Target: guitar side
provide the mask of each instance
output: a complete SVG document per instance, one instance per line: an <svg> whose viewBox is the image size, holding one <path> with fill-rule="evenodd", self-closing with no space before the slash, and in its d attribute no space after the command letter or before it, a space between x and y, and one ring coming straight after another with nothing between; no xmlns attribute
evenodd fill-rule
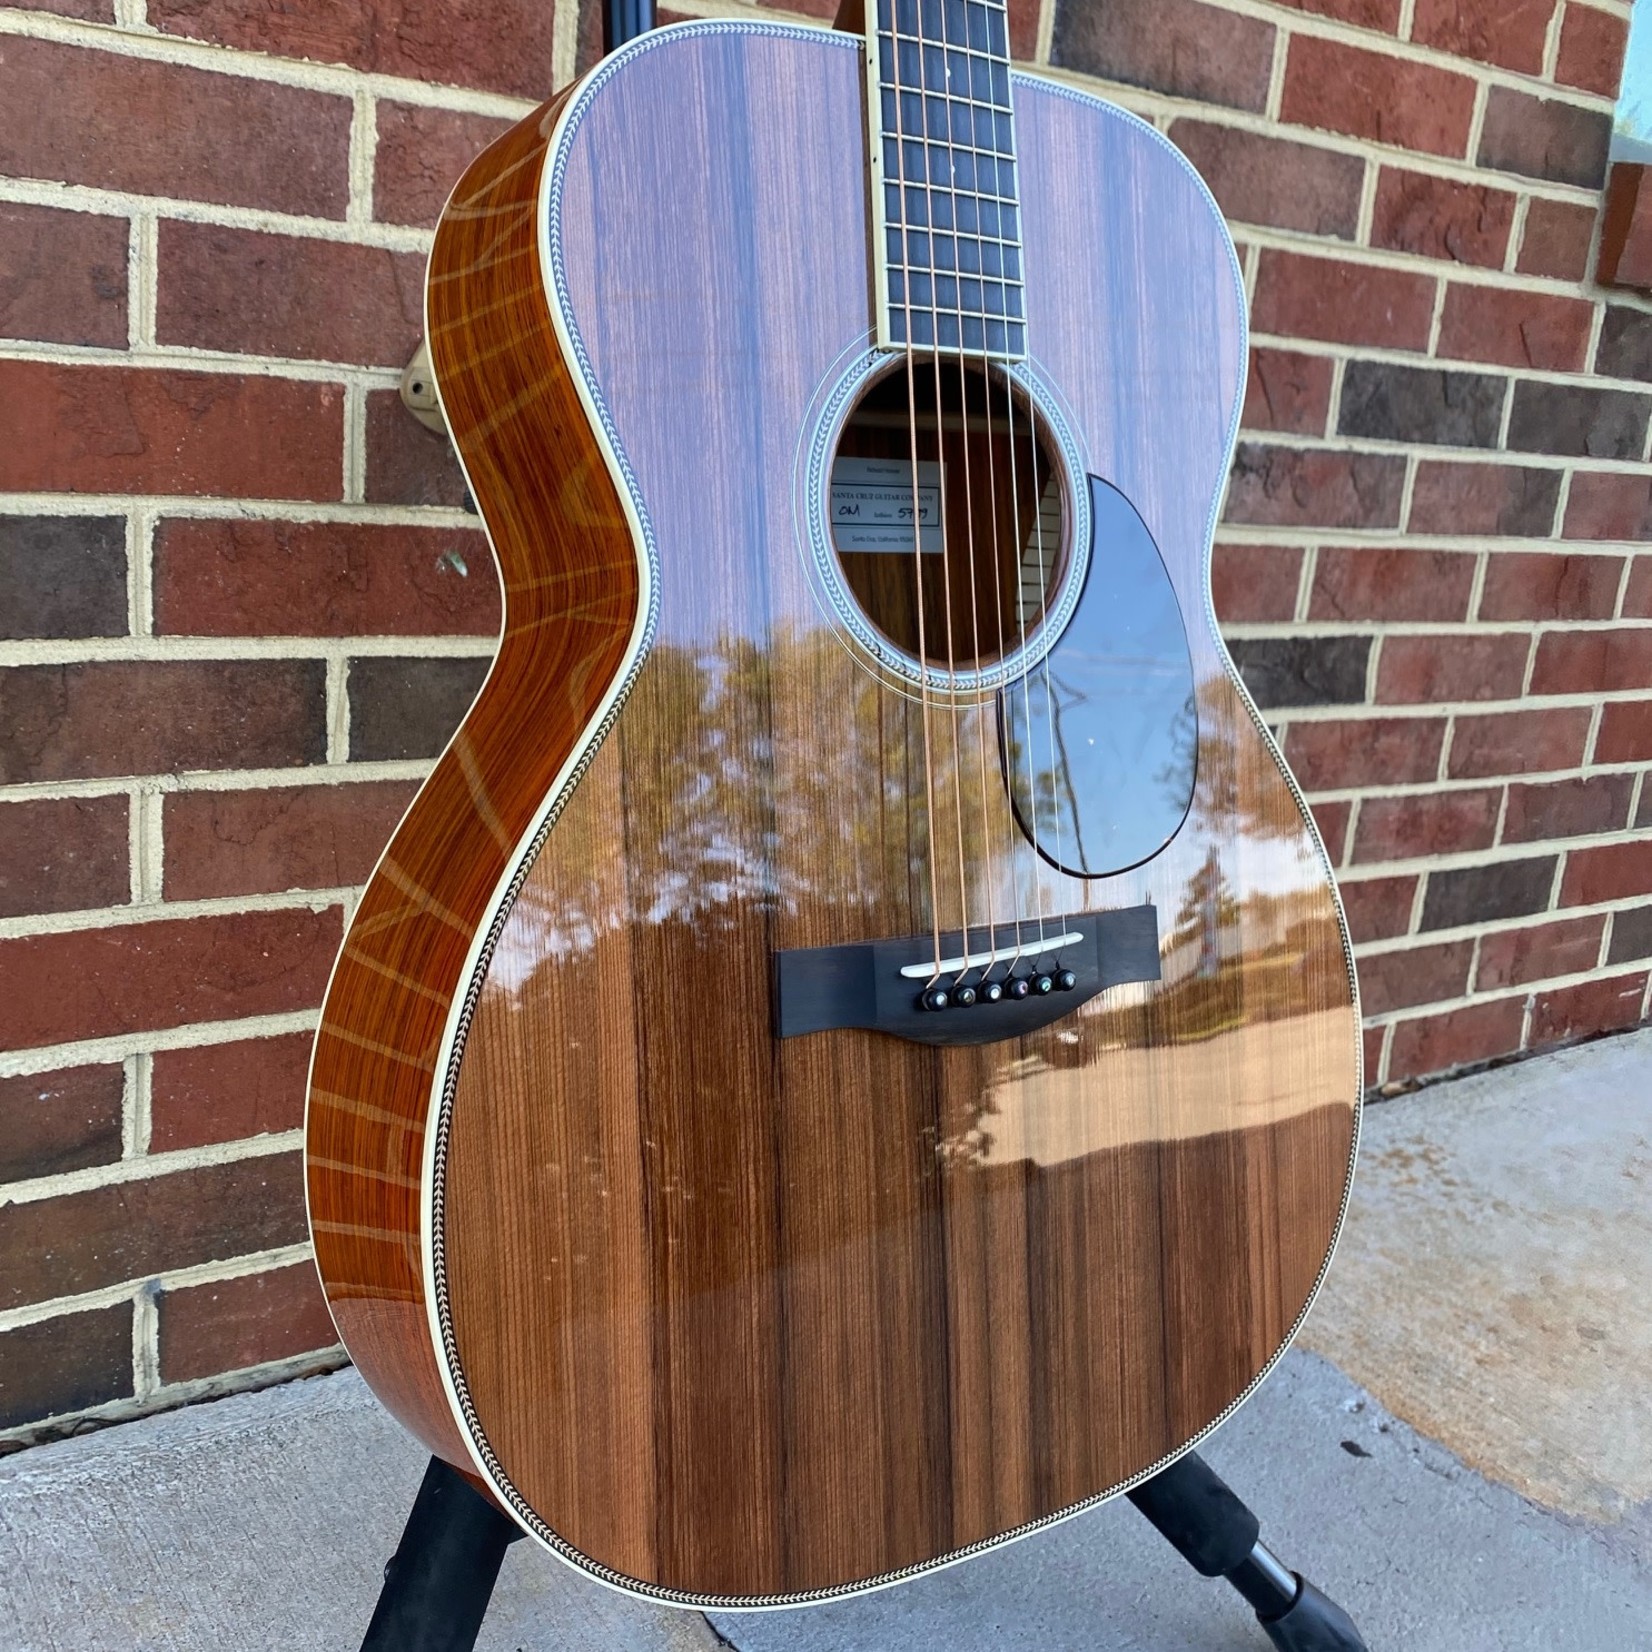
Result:
<svg viewBox="0 0 1652 1652"><path fill-rule="evenodd" d="M1201 720L1194 810L1175 843L1135 871L1087 882L1053 872L1018 835L1000 782L980 828L1005 849L1005 879L1063 913L1151 905L1159 912L1163 980L1118 988L1034 1034L995 1044L929 1048L854 1029L773 1039L773 955L928 929L927 846L966 835L962 805L922 801L920 716L854 662L807 573L810 437L867 338L869 304L859 43L775 25L704 24L663 31L612 59L566 106L512 132L467 174L432 256L431 340L445 405L503 569L507 621L499 665L370 884L323 1013L310 1106L310 1188L318 1257L344 1338L378 1392L433 1450L469 1468L555 1553L619 1588L689 1603L767 1604L870 1586L1019 1534L1149 1475L1221 1419L1278 1357L1318 1284L1343 1210L1358 1113L1358 1027L1346 937L1313 826L1234 677L1208 611L1208 549L1243 373L1243 312L1225 231L1201 186L1163 141L1118 111L1028 79L1016 87L1035 363L1090 470L1125 493L1151 529L1186 618ZM990 707L974 707L938 732L939 763L977 779L998 739ZM956 864L938 878L943 912L973 893Z"/></svg>

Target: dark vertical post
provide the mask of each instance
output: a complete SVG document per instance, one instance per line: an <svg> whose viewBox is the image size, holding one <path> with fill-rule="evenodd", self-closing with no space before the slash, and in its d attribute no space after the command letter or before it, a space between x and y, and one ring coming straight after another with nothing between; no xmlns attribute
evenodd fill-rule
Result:
<svg viewBox="0 0 1652 1652"><path fill-rule="evenodd" d="M382 1592L361 1652L472 1652L508 1544L524 1535L519 1527L445 1462L431 1458L398 1549L386 1567Z"/></svg>
<svg viewBox="0 0 1652 1652"><path fill-rule="evenodd" d="M604 52L609 52L653 28L655 24L654 0L604 0Z"/></svg>

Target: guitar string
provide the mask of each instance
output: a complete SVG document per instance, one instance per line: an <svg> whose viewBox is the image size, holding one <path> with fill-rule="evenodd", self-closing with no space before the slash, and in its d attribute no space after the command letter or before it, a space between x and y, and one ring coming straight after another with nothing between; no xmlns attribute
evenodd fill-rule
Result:
<svg viewBox="0 0 1652 1652"><path fill-rule="evenodd" d="M945 451L945 421L941 358L942 354L940 284L935 268L934 167L930 158L931 142L926 119L921 139L924 154L923 175L930 263L929 286L938 481L939 523L942 557L943 614L947 649L948 698L952 735L952 772L962 938L963 967L952 982L955 988L967 973L971 947L968 870L964 828L963 789L963 755L957 686L955 624L951 574L952 547L947 518L948 481ZM912 0L919 30L917 49L920 113L927 98L923 61L922 0ZM946 165L949 189L955 170L949 122ZM947 38L945 0L939 4L941 45L944 54ZM900 0L896 0L893 15L898 52ZM942 93L946 95L945 60L943 56ZM905 181L905 151L901 151L903 188ZM927 661L920 658L920 670L927 671ZM960 363L962 359L962 331L960 315ZM911 279L909 270L907 278L909 296Z"/></svg>
<svg viewBox="0 0 1652 1652"><path fill-rule="evenodd" d="M940 979L942 958L931 731L923 593L921 510L918 463L916 382L912 298L904 169L905 143L898 0L888 0L890 30L890 64L896 116L896 148L895 187L900 205L899 224L901 236L905 322L905 370L907 385L913 513L912 519L914 584L917 630L921 715L926 797L926 836L934 969L926 987L927 992ZM922 112L921 62L920 58L919 108ZM881 53L881 19L879 15L879 49Z"/></svg>
<svg viewBox="0 0 1652 1652"><path fill-rule="evenodd" d="M1032 754L1032 731L1026 603L1022 578L1023 566L1019 502L1019 464L1015 434L1014 406L1014 382L1009 370L1008 353L1005 360L1007 436L1017 568L1017 608L1021 662L1021 684L1027 779L1028 829L1034 852L1032 867L1035 913L1038 930L1039 955L1043 954L1045 938L1043 877L1043 856L1038 839L1038 800ZM1036 484L1037 453L1035 441L1032 459Z"/></svg>
<svg viewBox="0 0 1652 1652"><path fill-rule="evenodd" d="M926 201L931 252L929 276L931 283L931 324L933 331L932 343L936 353L936 374L939 381L939 353L941 346L939 320L939 288L934 251L933 168L926 166ZM946 53L954 48L946 23L947 8L943 0L941 12L943 83L939 96L965 104L973 115L984 108L994 119L1000 111L996 103L982 105L970 89L961 95L945 84ZM986 380L986 414L988 430L988 455L989 487L993 496L994 569L1000 566L1000 553L997 541L996 475L997 457L991 434L991 403L992 389L989 376ZM993 901L992 879L990 872L990 814L986 801L987 792L984 720L983 716L978 725L979 742L982 747L981 779L983 830L983 849L989 864L987 883L989 903ZM968 423L968 395L965 375L963 309L961 285L956 313L959 331L959 346L960 380L962 403L961 414L967 463ZM908 42L915 47L921 75L922 71L924 41L922 36L907 36L898 28L899 20L898 10L891 6L893 21L891 32L892 47L898 53L901 42ZM971 522L969 541L971 564L972 623L975 631L976 651L979 656L979 628L974 561L974 536ZM1011 974L1024 951L1024 943L1019 901L1012 901L1016 934L1016 948L1006 974ZM989 374L992 365L990 348L986 335L988 315L983 307L982 321L984 366ZM957 147L952 141L950 119L945 147L948 155L949 179L956 168ZM989 904L989 952L996 948L996 912ZM960 866L960 887L965 888L965 870L962 852L962 807L959 803ZM954 715L954 750L957 766L962 767L962 747L957 735L956 709ZM1003 618L1000 598L995 604L999 632L1000 656L1003 642ZM1028 823L1035 844L1035 881L1038 862L1036 850L1037 836L1036 810ZM1008 314L1007 304L1004 322L1006 330L1005 348L1006 362L1009 358L1009 328L1014 318ZM937 413L938 447L941 442L940 432L944 424L940 414L941 392L937 382ZM987 238L978 221L972 236L980 249ZM1008 68L1002 57L994 58L991 53L982 54L966 48L970 55L986 57L989 62L1001 62ZM977 701L978 713L984 705L984 688L977 680ZM1011 433L1012 490L1015 484L1015 461L1012 426ZM908 282L907 297L910 302L910 286L911 264L909 258L903 265ZM1041 945L1043 928L1042 902L1038 901L1038 917ZM1004 152L998 147L995 132L993 153L995 165ZM921 87L918 94L920 111L928 95L927 90ZM949 671L955 680L956 673L952 653L949 647ZM964 238L962 233L954 223L951 231L956 241ZM949 646L951 640L950 624L951 612L949 587L948 594ZM966 501L972 505L972 492L966 481ZM966 942L964 950L965 956L969 955L967 920L966 916ZM989 4L982 8L991 18L995 11ZM904 163L906 152L903 145L901 152L904 186ZM988 274L983 265L981 278L984 284L988 279ZM1001 265L996 279L1001 282L1005 279ZM1024 673L1023 690L1024 701L1028 700ZM901 117L901 133L904 141L904 113ZM1017 530L1019 523L1018 501L1015 507ZM992 239L1000 245L1007 244L995 235ZM1010 160L1012 167L1014 162L1012 138ZM1031 776L1031 758L1029 741L1028 762ZM929 137L927 126L923 135L926 143ZM1022 636L1024 646L1025 632L1023 615ZM993 192L995 198L1002 199L995 188ZM980 196L978 184L975 193L979 202ZM1000 8L996 15L1002 20L1003 14ZM907 250L909 243L903 242L903 251ZM983 971L983 981L990 969ZM955 782L959 776L955 768ZM903 191L902 199L904 207L905 199ZM1020 571L1018 562L1015 571ZM965 27L967 31L967 10Z"/></svg>
<svg viewBox="0 0 1652 1652"><path fill-rule="evenodd" d="M969 416L970 389L965 340L963 274L955 253L953 262L959 348L958 373L963 481L966 512L971 630L975 678L975 703L983 875L987 908L985 954L988 960L980 977L984 986L993 972L998 935L987 772L986 702L981 663L981 636ZM930 225L932 283L937 296L939 292L934 223ZM942 48L951 46L947 22L950 6L942 2ZM993 569L996 587L998 572L997 524L993 521ZM955 151L949 147L949 183L956 174ZM946 124L949 146L954 136L950 113ZM964 764L961 745L956 753L960 770ZM959 236L955 212L953 233L955 247ZM974 98L968 100L974 125ZM964 955L967 961L970 951L966 937ZM985 316L981 329L985 346ZM965 32L967 38L968 22L965 9ZM990 476L991 451L987 455Z"/></svg>

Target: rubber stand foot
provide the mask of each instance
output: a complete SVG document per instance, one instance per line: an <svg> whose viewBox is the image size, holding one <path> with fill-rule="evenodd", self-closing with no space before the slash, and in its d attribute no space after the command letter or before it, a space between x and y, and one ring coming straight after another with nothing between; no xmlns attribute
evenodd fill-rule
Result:
<svg viewBox="0 0 1652 1652"><path fill-rule="evenodd" d="M1259 1620L1274 1646L1282 1652L1369 1652L1366 1644L1346 1612L1305 1579L1301 1579L1296 1599L1282 1615L1271 1620Z"/></svg>

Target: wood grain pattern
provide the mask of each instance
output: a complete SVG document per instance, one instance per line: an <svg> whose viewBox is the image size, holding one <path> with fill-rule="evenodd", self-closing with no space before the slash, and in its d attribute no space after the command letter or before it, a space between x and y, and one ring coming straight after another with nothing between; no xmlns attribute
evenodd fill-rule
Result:
<svg viewBox="0 0 1652 1652"><path fill-rule="evenodd" d="M307 1187L317 1262L340 1335L380 1398L431 1450L468 1469L470 1458L454 1426L432 1346L425 1298L420 1178L440 1040L470 945L511 857L617 668L637 614L637 565L623 511L555 340L539 281L535 226L539 167L560 100L500 139L469 169L442 221L432 254L429 299L430 342L448 417L477 494L488 500L487 522L504 589L505 619L498 659L476 705L414 802L364 892L327 994L313 1058L307 1115ZM554 472L542 463L547 451L561 456Z"/></svg>
<svg viewBox="0 0 1652 1652"><path fill-rule="evenodd" d="M722 24L662 31L583 98L562 142L562 189L548 220L569 310L656 543L659 628L625 705L496 927L435 1162L436 1282L467 1427L518 1519L608 1581L676 1598L758 1600L852 1587L989 1541L1117 1489L1185 1445L1243 1394L1281 1349L1318 1280L1344 1201L1358 1097L1357 1017L1339 912L1305 812L1238 691L1207 613L1207 549L1243 367L1241 303L1220 218L1175 152L1127 117L1023 79L1016 88L1030 319L1038 373L1083 442L1086 467L1126 492L1154 532L1189 623L1200 714L1198 795L1168 850L1132 873L1084 882L1051 871L1016 830L999 773L993 704L945 706L929 730L937 806L927 813L922 709L865 668L818 597L799 535L800 472L825 392L870 332L860 47L825 34ZM533 252L520 220L543 163L544 121L490 151L437 251L457 301L436 369L506 574L506 648L463 737L492 756L479 791L446 759L445 814L415 812L391 849L364 966L353 929L317 1054L310 1140L319 1253L345 1337L375 1384L439 1451L453 1448L418 1282L420 1142L438 1040L471 932L588 709L619 667L637 604L636 564L612 490L557 367L506 262ZM930 1048L853 1030L773 1041L769 965L775 950L927 931L934 853L939 916L1158 905L1164 980L1113 990L1033 1036L996 1045ZM567 476L588 480L577 518L559 492ZM514 647L522 673L495 693Z"/></svg>

